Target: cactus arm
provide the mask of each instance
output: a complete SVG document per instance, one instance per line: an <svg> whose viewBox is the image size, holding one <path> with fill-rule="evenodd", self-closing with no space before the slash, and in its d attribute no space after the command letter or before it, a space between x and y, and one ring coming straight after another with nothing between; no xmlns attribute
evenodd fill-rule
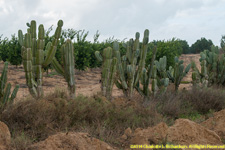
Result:
<svg viewBox="0 0 225 150"><path fill-rule="evenodd" d="M26 51L24 51L23 58L23 64L25 72L26 79L27 85L31 94L33 97L37 97L37 92L35 87L34 86L35 84L32 71L33 68L32 63L32 59L33 55L32 57L31 40L31 35L32 34L29 33L25 34L25 43Z"/></svg>
<svg viewBox="0 0 225 150"><path fill-rule="evenodd" d="M151 59L151 63L149 67L148 68L147 74L148 74L146 81L143 85L143 93L148 97L150 93L149 90L150 92L149 88L150 80L152 76L152 73L155 59L157 51L157 47L155 46L153 50L153 54Z"/></svg>
<svg viewBox="0 0 225 150"><path fill-rule="evenodd" d="M6 104L8 102L11 88L11 84L9 83L8 83L6 88L5 91L3 98L3 104Z"/></svg>
<svg viewBox="0 0 225 150"><path fill-rule="evenodd" d="M113 44L114 55L117 59L117 65L118 71L122 86L124 89L127 89L127 85L124 74L125 74L124 71L124 69L122 65L121 58L119 50L119 44L116 40Z"/></svg>
<svg viewBox="0 0 225 150"><path fill-rule="evenodd" d="M37 47L35 55L36 65L34 72L35 72L37 80L37 90L38 96L40 99L43 95L42 81L43 79L43 71L42 64L44 60L44 52L43 50L45 45L44 34L44 26L42 25L40 25L38 29L39 30L38 35Z"/></svg>
<svg viewBox="0 0 225 150"><path fill-rule="evenodd" d="M63 76L64 76L64 71L62 67L58 62L55 57L54 57L51 64L52 64L53 67L56 71L58 73Z"/></svg>
<svg viewBox="0 0 225 150"><path fill-rule="evenodd" d="M95 55L98 61L102 62L103 60L103 59L99 51L97 51L96 50Z"/></svg>
<svg viewBox="0 0 225 150"><path fill-rule="evenodd" d="M149 31L147 28L144 32L144 36L143 40L142 47L140 55L140 60L139 62L137 74L136 73L134 85L135 87L137 83L142 75L142 71L145 66L145 61L147 53L148 44L149 38Z"/></svg>
<svg viewBox="0 0 225 150"><path fill-rule="evenodd" d="M16 86L13 91L10 98L10 101L13 101L15 98L19 89L19 85L16 85Z"/></svg>
<svg viewBox="0 0 225 150"><path fill-rule="evenodd" d="M163 95L167 90L168 84L169 86L169 78L164 78L163 82L163 86L161 90L162 92Z"/></svg>
<svg viewBox="0 0 225 150"><path fill-rule="evenodd" d="M22 30L19 30L18 33L18 40L20 45L23 46L24 44L23 38L23 34Z"/></svg>
<svg viewBox="0 0 225 150"><path fill-rule="evenodd" d="M55 38L53 40L50 50L49 50L43 63L43 66L44 68L48 66L52 61L55 55L57 47L58 41L60 37L63 24L63 22L64 21L60 20L58 22L58 27L56 29L55 34Z"/></svg>
<svg viewBox="0 0 225 150"><path fill-rule="evenodd" d="M31 43L32 47L31 45L32 55L33 58L32 59L33 70L33 74L34 78L38 78L36 77L37 75L37 71L36 73L37 68L36 59L37 46L36 35L36 21L34 20L32 20L30 24L30 29L31 41L32 39Z"/></svg>
<svg viewBox="0 0 225 150"><path fill-rule="evenodd" d="M3 71L1 76L0 85L0 96L1 98L4 94L4 91L7 80L8 65L8 62L5 62L4 65Z"/></svg>
<svg viewBox="0 0 225 150"><path fill-rule="evenodd" d="M109 97L107 98L111 99L113 86L115 82L114 82L117 69L117 59L114 57L112 61L112 64L110 70L109 83L108 87L109 86L107 89L107 94Z"/></svg>
<svg viewBox="0 0 225 150"><path fill-rule="evenodd" d="M152 91L154 96L155 96L158 90L157 83L157 78L156 80L157 76L157 69L155 65L153 66L152 79Z"/></svg>
<svg viewBox="0 0 225 150"><path fill-rule="evenodd" d="M21 46L21 55L23 58L23 53L26 49L24 46L24 40L22 30L19 30L18 33L18 39L19 43Z"/></svg>

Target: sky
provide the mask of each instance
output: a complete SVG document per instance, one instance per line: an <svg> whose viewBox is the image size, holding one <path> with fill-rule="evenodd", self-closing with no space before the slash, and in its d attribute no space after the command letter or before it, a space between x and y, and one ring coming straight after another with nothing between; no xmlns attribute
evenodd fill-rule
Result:
<svg viewBox="0 0 225 150"><path fill-rule="evenodd" d="M110 37L113 37L120 40L134 38L135 32L140 32L142 38L145 29L150 29L150 41L155 40L171 40L173 37L188 41L190 46L197 40L204 36L207 39L211 39L215 45L220 45L220 40L222 35L225 35L225 0L0 0L0 35L3 34L3 37L9 37L13 34L17 34L19 29L26 33L26 23L36 19L38 25L42 23L47 30L51 25L56 26L59 19L63 19L64 23L63 29L72 28L76 30L82 30L89 31L88 40L93 41L93 37L98 29L100 33L99 41L103 41Z"/></svg>

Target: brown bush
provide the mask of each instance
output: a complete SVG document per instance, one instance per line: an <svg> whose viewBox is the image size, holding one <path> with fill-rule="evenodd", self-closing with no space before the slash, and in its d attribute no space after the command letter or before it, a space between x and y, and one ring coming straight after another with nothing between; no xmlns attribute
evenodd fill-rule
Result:
<svg viewBox="0 0 225 150"><path fill-rule="evenodd" d="M197 88L193 88L193 89L185 93L183 98L185 99L183 100L190 102L194 109L203 114L205 114L209 112L210 110L219 111L225 108L225 94L224 89L216 88L201 89Z"/></svg>
<svg viewBox="0 0 225 150"><path fill-rule="evenodd" d="M115 105L111 103L105 103L102 99L88 98L83 96L79 96L74 100L67 100L64 96L67 94L59 94L57 90L57 92L47 96L40 100L36 100L30 99L21 101L7 107L3 113L2 112L1 120L5 122L8 126L10 130L14 132L12 139L16 139L14 143L22 143L17 145L23 145L24 142L25 145L42 140L46 139L50 135L54 134L59 131L82 131L87 132L91 135L99 139L101 139L112 144L118 144L117 138L121 136L124 130L129 127L134 128L140 127L144 128L150 126L152 126L162 121L162 117L153 109L144 108L138 107L134 108L132 107L122 108L115 107ZM25 140L21 139L21 132L26 136ZM30 141L26 141L26 139L30 139Z"/></svg>

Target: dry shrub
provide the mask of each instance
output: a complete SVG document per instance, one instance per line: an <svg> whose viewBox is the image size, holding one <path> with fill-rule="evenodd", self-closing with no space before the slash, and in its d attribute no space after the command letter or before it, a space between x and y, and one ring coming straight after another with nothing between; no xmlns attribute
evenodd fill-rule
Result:
<svg viewBox="0 0 225 150"><path fill-rule="evenodd" d="M184 94L184 100L190 102L194 108L194 109L203 114L205 114L209 112L210 110L219 111L225 108L225 94L224 89L217 88L213 87L215 88L202 89L198 88L193 88L193 89L189 91Z"/></svg>
<svg viewBox="0 0 225 150"><path fill-rule="evenodd" d="M55 133L61 131L85 131L96 138L101 139L112 144L118 143L117 138L121 136L126 128L130 127L133 128L141 127L143 128L154 125L162 121L162 117L158 114L155 109L152 109L140 107L129 107L121 109L115 106L114 104L106 102L101 99L90 98L82 96L77 96L76 100L68 100L63 96L67 95L62 93L61 94L57 91L53 93L40 100L35 100L31 99L20 101L12 105L8 106L2 114L1 120L6 123L11 131L16 132L13 134L13 138L22 143L25 141L19 139L21 131L30 139L36 139L32 141L35 142L42 140Z"/></svg>
<svg viewBox="0 0 225 150"><path fill-rule="evenodd" d="M150 100L148 105L150 105L154 104L156 107L158 112L163 115L175 119L182 116L188 116L200 114L204 115L208 113L212 110L215 111L219 111L225 108L225 94L224 89L214 88L203 89L197 88L193 88L192 90L186 91L180 91L177 93L166 92L165 94L156 96Z"/></svg>

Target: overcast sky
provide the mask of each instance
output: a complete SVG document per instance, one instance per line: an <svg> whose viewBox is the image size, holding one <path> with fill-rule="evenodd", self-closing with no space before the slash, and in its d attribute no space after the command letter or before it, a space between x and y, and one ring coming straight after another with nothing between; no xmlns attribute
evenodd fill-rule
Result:
<svg viewBox="0 0 225 150"><path fill-rule="evenodd" d="M174 37L185 40L187 40L190 45L202 37L212 40L215 45L219 45L220 43L221 35L225 35L225 0L0 0L0 35L6 36L10 37L11 34L17 33L19 28L26 32L26 22L30 22L32 20L36 20L38 24L44 24L46 29L52 25L56 26L58 20L62 19L64 23L63 29L72 28L76 30L84 29L89 32L88 40L93 40L93 36L98 29L100 33L100 41L113 36L117 39L132 38L137 31L141 33L141 38L145 29L150 29L150 41L155 40L168 40Z"/></svg>

